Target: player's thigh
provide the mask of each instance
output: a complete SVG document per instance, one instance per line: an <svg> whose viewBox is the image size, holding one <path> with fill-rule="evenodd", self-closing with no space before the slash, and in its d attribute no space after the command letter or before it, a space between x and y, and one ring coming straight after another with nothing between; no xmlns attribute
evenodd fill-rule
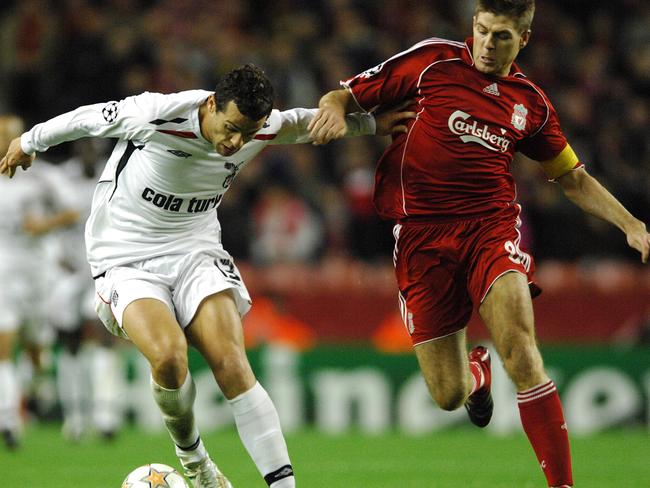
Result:
<svg viewBox="0 0 650 488"><path fill-rule="evenodd" d="M533 309L527 277L520 272L506 272L493 283L479 309L479 314L489 330L498 352L508 373L519 388L526 388L536 386L546 379L542 359L537 346L535 334Z"/></svg>
<svg viewBox="0 0 650 488"><path fill-rule="evenodd" d="M210 366L226 397L231 398L251 388L256 381L245 352L243 330L239 311L231 290L225 290L204 298L200 304L194 317L185 331L190 343L199 350Z"/></svg>
<svg viewBox="0 0 650 488"><path fill-rule="evenodd" d="M186 329L187 338L201 353L207 361L226 396L231 391L253 385L254 378L247 360L245 351L241 318L250 308L250 297L239 272L231 256L224 249L216 249L211 252L204 252L188 256L183 263L184 272L176 285L173 298L179 321Z"/></svg>
<svg viewBox="0 0 650 488"><path fill-rule="evenodd" d="M437 403L457 403L465 398L469 381L466 342L466 330L463 329L455 333L416 345L414 349L421 370L430 391Z"/></svg>
<svg viewBox="0 0 650 488"><path fill-rule="evenodd" d="M187 342L181 328L167 304L155 298L142 298L131 302L127 305L122 315L122 327L134 344L153 365L161 361L167 361L187 357Z"/></svg>

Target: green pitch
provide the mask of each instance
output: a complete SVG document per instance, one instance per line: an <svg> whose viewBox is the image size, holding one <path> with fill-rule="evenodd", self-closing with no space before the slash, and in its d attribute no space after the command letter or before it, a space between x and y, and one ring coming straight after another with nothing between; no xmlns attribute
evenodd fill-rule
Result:
<svg viewBox="0 0 650 488"><path fill-rule="evenodd" d="M400 435L365 436L361 435L328 436L312 431L286 436L300 488L342 488L533 488L546 486L531 449L523 436L497 438L476 429L451 430L422 437L407 437ZM0 486L10 488L119 488L123 478L131 469L149 462L162 462L179 468L167 435L146 433L132 429L124 430L111 444L92 438L73 445L61 439L58 426L31 426L25 433L21 450L9 453L0 444ZM573 440L573 457L576 486L587 488L633 488L650 487L650 436L643 430L613 432ZM237 488L262 488L266 486L242 447L234 429L203 436L212 455Z"/></svg>

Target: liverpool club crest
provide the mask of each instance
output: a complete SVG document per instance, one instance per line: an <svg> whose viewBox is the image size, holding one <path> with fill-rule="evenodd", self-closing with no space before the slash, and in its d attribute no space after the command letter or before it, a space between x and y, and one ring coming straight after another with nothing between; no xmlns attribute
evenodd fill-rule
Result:
<svg viewBox="0 0 650 488"><path fill-rule="evenodd" d="M515 129L520 130L524 130L526 125L526 118L529 111L521 104L516 104L513 108L513 112L511 122Z"/></svg>

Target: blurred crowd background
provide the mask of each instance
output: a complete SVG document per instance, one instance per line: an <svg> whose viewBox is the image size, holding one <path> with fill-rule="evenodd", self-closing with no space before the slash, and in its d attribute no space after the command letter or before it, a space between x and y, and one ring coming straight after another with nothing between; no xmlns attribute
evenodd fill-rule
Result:
<svg viewBox="0 0 650 488"><path fill-rule="evenodd" d="M315 107L322 93L337 87L338 82L368 68L432 35L461 41L470 35L474 0L159 0L2 0L0 10L0 113L15 112L24 117L28 126L83 104L112 100L146 91L171 92L195 88L211 89L221 74L236 66L252 61L264 69L277 87L277 108ZM650 4L647 0L620 0L616 2L544 0L538 2L531 43L522 53L519 62L524 72L547 92L556 107L571 144L587 167L637 216L650 222ZM370 262L389 262L392 251L391 223L379 221L370 203L375 162L387 142L384 138L369 137L338 141L325 147L289 146L269 148L238 177L219 209L224 245L236 258L258 264L285 262L316 262L327 256L348 256ZM556 185L546 182L535 163L519 159L514 165L520 201L524 205L526 240L538 261L601 258L638 260L619 231L584 215L564 199ZM42 156L55 164L89 148L84 143L59 147ZM101 159L111 146L92 146Z"/></svg>

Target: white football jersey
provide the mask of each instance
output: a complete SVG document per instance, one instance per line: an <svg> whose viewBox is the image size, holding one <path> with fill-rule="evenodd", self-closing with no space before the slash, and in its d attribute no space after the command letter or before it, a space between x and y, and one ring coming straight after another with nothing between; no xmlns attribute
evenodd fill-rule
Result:
<svg viewBox="0 0 650 488"><path fill-rule="evenodd" d="M193 90L172 94L145 93L122 100L85 106L37 125L21 137L22 150L28 153L43 151L62 142L90 136L119 138L95 190L91 214L86 224L87 257L94 277L113 267L168 254L182 254L221 247L219 222L216 217L216 209L239 171L268 144L289 144L310 142L307 126L316 113L316 109L273 110L263 128L235 154L229 157L219 155L201 133L199 123L199 106L213 93L202 90ZM348 135L373 134L375 129L374 119L368 114L348 116Z"/></svg>
<svg viewBox="0 0 650 488"><path fill-rule="evenodd" d="M24 230L24 223L30 218L42 219L50 216L55 212L62 209L59 188L52 185L49 177L50 165L40 160L29 177L11 179L0 176L0 331L16 330L21 323L29 322L36 327L42 328L47 303L46 298L49 292L53 275L53 264L45 235L34 236L29 234Z"/></svg>
<svg viewBox="0 0 650 488"><path fill-rule="evenodd" d="M105 161L99 160L94 167L94 174L87 174L79 157L74 157L54 166L50 179L64 193L66 198L65 205L67 209L75 210L79 215L79 219L77 223L58 230L52 233L51 237L55 242L55 246L58 253L59 260L64 262L66 266L66 272L80 272L84 277L88 278L88 266L86 258L84 230L85 224L91 213L92 200L95 188L100 175L104 171Z"/></svg>
<svg viewBox="0 0 650 488"><path fill-rule="evenodd" d="M42 247L43 237L30 235L22 228L29 217L40 218L46 217L65 206L61 202L59 189L52 185L48 174L50 170L49 164L44 162L37 162L37 167L29 178L17 178L13 180L4 177L0 178L0 251L1 261L0 266L32 266L37 268L42 265L43 253Z"/></svg>

